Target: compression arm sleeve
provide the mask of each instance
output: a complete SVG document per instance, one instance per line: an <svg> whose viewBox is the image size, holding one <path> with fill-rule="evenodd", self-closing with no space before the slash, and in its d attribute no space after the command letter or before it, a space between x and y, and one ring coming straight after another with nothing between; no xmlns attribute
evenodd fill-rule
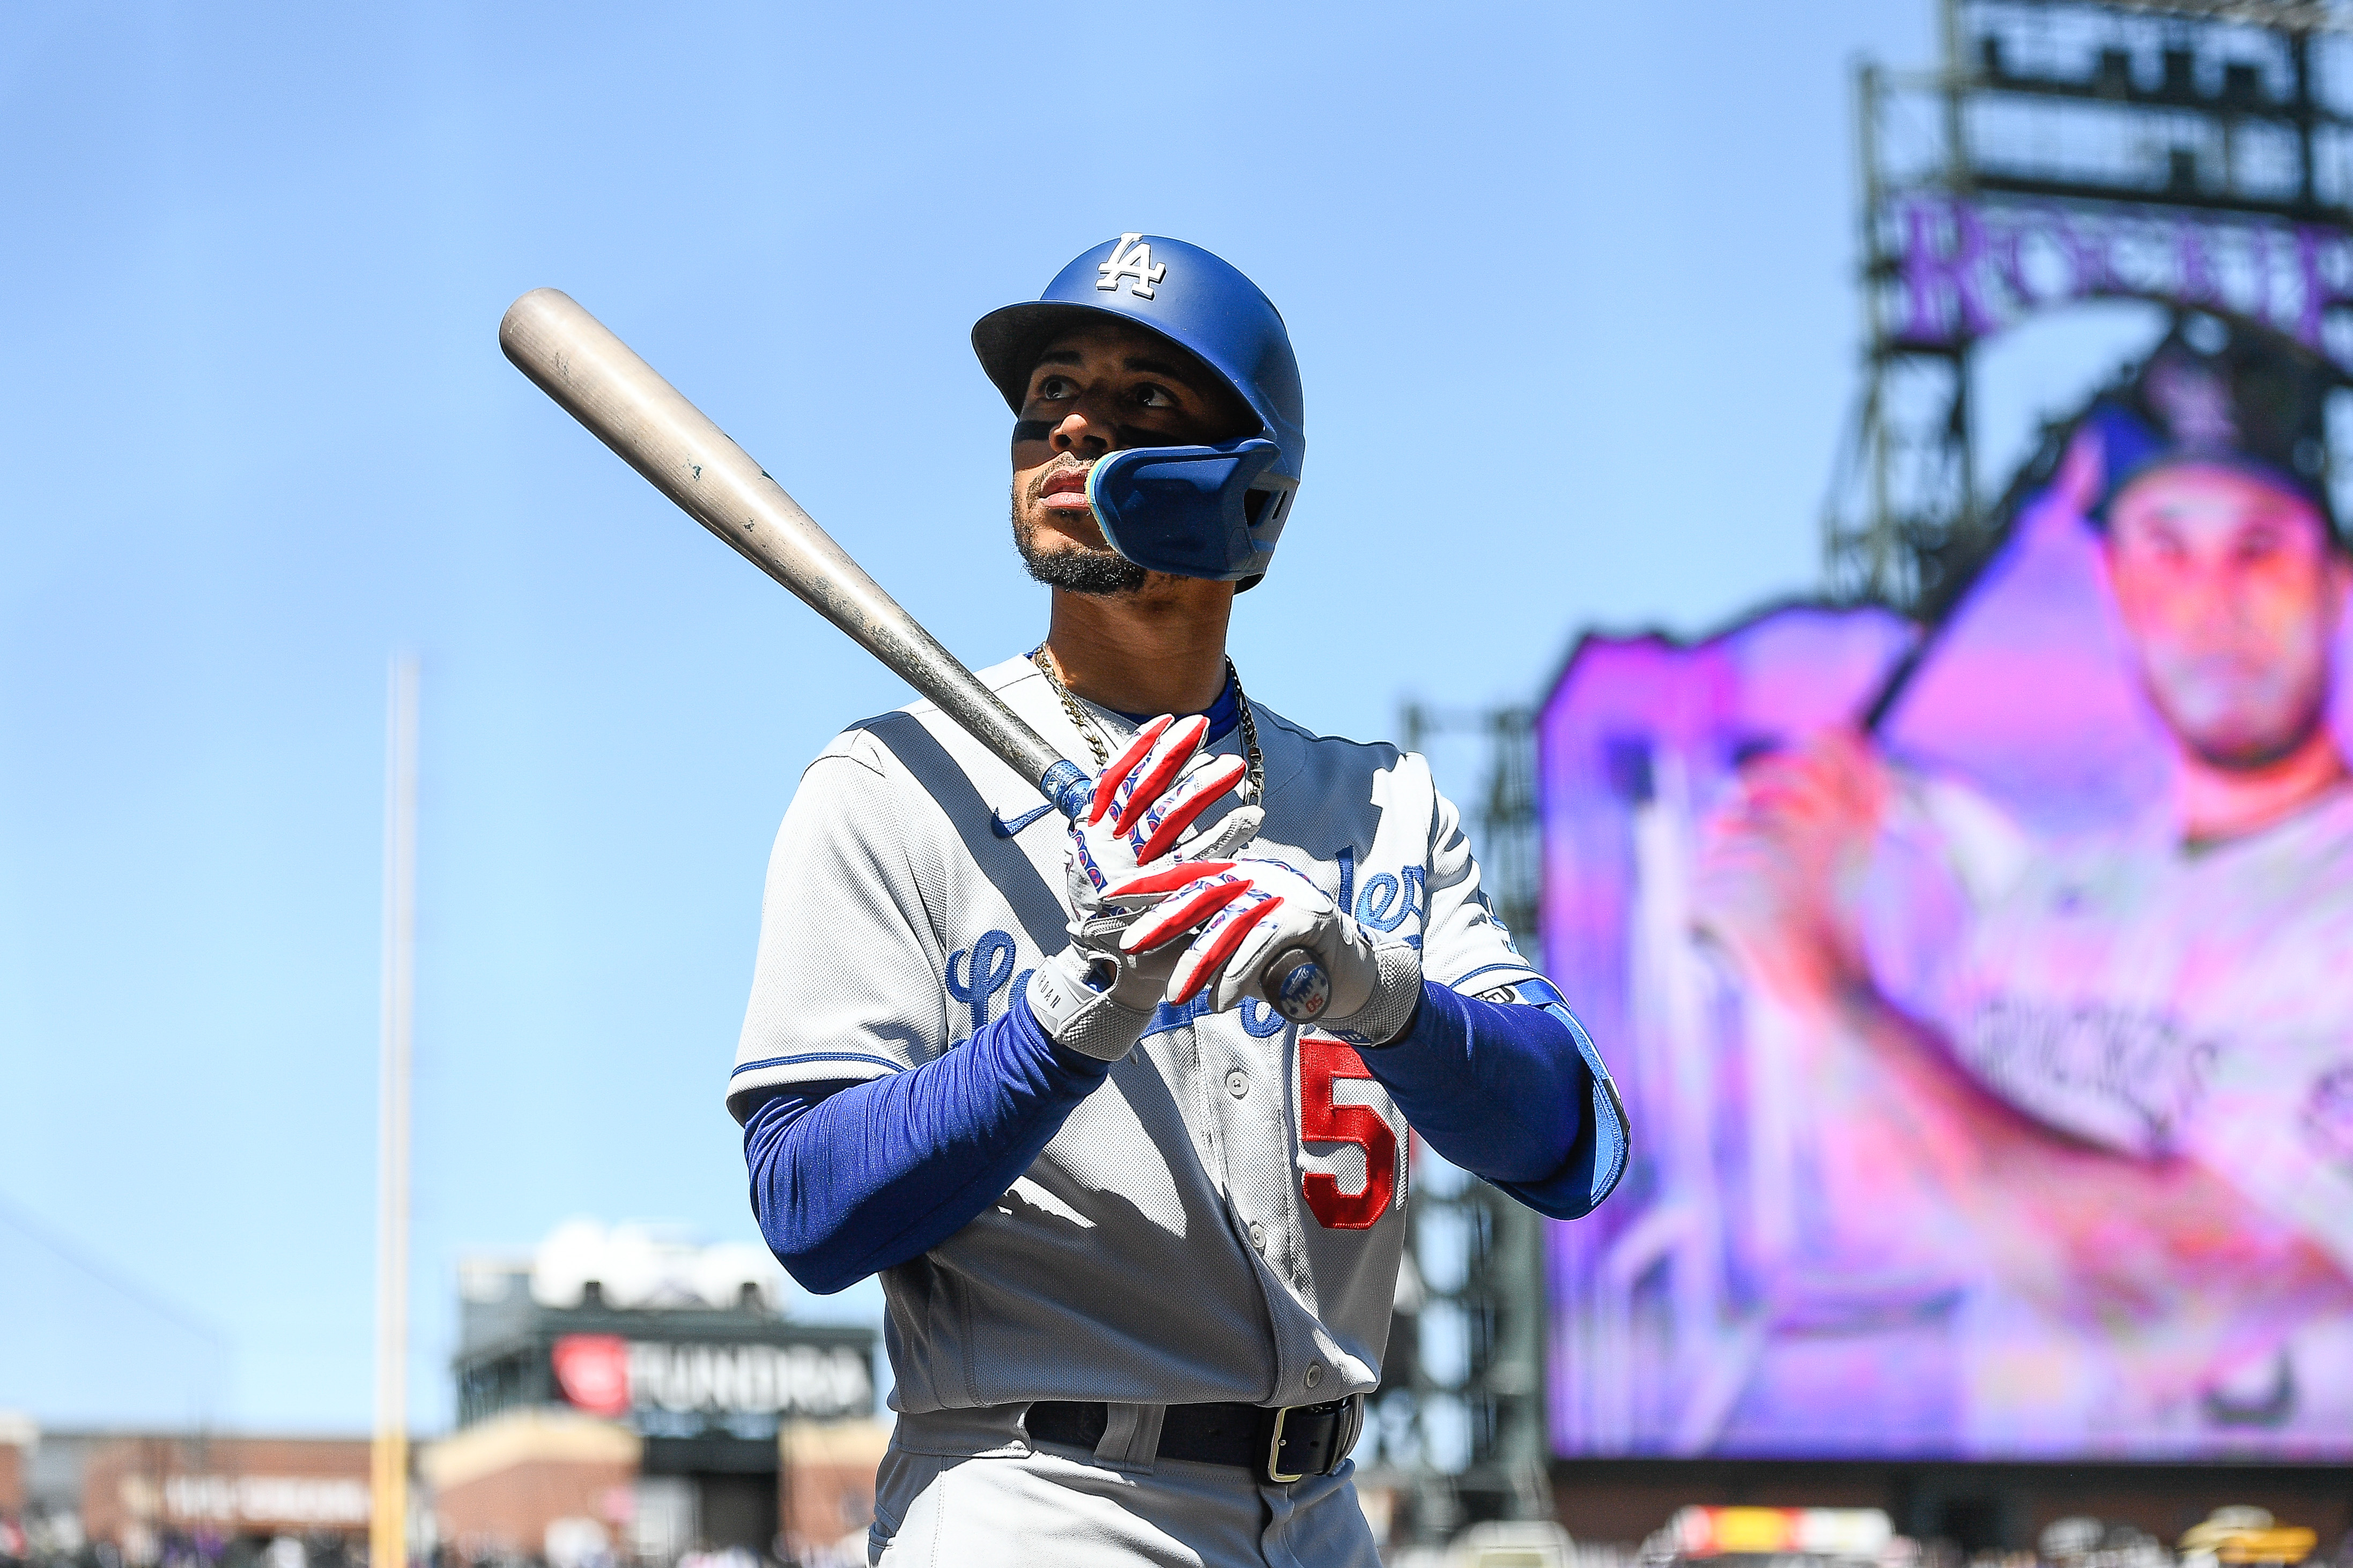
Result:
<svg viewBox="0 0 2353 1568"><path fill-rule="evenodd" d="M1056 1047L1035 1021L1018 984L1011 1006L958 1047L924 1065L846 1086L799 1084L769 1096L745 1119L744 1142L752 1206L768 1246L797 1282L818 1295L839 1291L872 1273L914 1258L955 1233L991 1205L1029 1168L1078 1104L1105 1079L1112 1064Z"/></svg>
<svg viewBox="0 0 2353 1568"><path fill-rule="evenodd" d="M1618 1096L1588 1036L1558 1000L1509 1004L1487 1003L1426 980L1421 1005L1407 1034L1388 1047L1359 1051L1366 1067L1390 1094L1410 1124L1435 1151L1550 1217L1567 1219L1585 1215L1606 1196L1625 1169L1628 1138ZM1541 982L1519 987L1535 993Z"/></svg>

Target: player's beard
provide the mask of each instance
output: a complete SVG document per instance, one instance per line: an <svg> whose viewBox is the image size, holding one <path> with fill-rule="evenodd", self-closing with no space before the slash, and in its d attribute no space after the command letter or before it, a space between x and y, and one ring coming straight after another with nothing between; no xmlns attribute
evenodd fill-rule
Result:
<svg viewBox="0 0 2353 1568"><path fill-rule="evenodd" d="M1104 597L1133 594L1145 586L1147 570L1108 548L1072 541L1065 534L1056 548L1047 549L1040 541L1041 529L1029 510L1039 502L1037 494L1025 497L1017 489L1010 512L1015 543L1029 575L1039 583L1074 594ZM1036 486L1042 487L1044 476L1040 476Z"/></svg>
<svg viewBox="0 0 2353 1568"><path fill-rule="evenodd" d="M2257 772L2294 755L2327 721L2329 692L2327 637L2318 626L2279 645L2256 650L2186 650L2156 645L2139 649L2145 689L2178 741L2211 767L2228 772Z"/></svg>

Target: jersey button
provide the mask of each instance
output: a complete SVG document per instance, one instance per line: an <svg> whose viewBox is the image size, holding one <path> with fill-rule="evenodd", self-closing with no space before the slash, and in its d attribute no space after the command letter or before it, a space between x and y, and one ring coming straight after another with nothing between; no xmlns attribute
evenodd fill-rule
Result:
<svg viewBox="0 0 2353 1568"><path fill-rule="evenodd" d="M1324 1370L1320 1363L1311 1363L1305 1372L1303 1380L1306 1387L1312 1390L1317 1386L1322 1380Z"/></svg>
<svg viewBox="0 0 2353 1568"><path fill-rule="evenodd" d="M1259 1222L1250 1222L1246 1228L1251 1244L1256 1250L1263 1251L1266 1244L1266 1233L1264 1226Z"/></svg>
<svg viewBox="0 0 2353 1568"><path fill-rule="evenodd" d="M1244 1099L1249 1091L1249 1081L1246 1074L1237 1068L1227 1075L1226 1085L1230 1095L1237 1100Z"/></svg>

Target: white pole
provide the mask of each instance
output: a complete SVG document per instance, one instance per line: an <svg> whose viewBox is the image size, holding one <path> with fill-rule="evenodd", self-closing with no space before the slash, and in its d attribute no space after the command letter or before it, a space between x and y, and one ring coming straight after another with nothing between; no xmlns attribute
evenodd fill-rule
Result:
<svg viewBox="0 0 2353 1568"><path fill-rule="evenodd" d="M418 664L415 655L400 654L391 663L388 708L381 988L375 1376L370 1568L406 1568L407 1494L406 1372L411 1055L414 980Z"/></svg>

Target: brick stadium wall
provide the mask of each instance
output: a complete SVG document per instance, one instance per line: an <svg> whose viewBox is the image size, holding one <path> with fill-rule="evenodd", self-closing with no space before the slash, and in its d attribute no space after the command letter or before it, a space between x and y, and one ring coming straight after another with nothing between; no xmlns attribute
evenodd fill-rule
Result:
<svg viewBox="0 0 2353 1568"><path fill-rule="evenodd" d="M26 1501L28 1452L37 1441L37 1429L31 1419L13 1412L0 1410L0 1516L20 1518Z"/></svg>
<svg viewBox="0 0 2353 1568"><path fill-rule="evenodd" d="M863 1531L872 1519L875 1474L889 1440L891 1426L885 1420L788 1424L780 1435L782 1531L797 1552L830 1545L851 1532Z"/></svg>
<svg viewBox="0 0 2353 1568"><path fill-rule="evenodd" d="M547 1525L559 1518L586 1517L614 1526L609 1506L617 1490L626 1492L637 1477L642 1447L637 1436L615 1425L560 1411L518 1411L478 1425L431 1446L421 1458L420 1469L432 1488L434 1508L444 1533L463 1555L508 1554L535 1555L543 1550Z"/></svg>
<svg viewBox="0 0 2353 1568"><path fill-rule="evenodd" d="M323 1531L357 1538L367 1531L365 1496L371 1477L370 1447L366 1439L146 1436L111 1438L93 1446L86 1458L82 1481L83 1526L93 1540L120 1542L131 1526L166 1530L214 1529L230 1534ZM199 1487L208 1499L228 1502L227 1518L204 1508L191 1514L187 1487ZM328 1503L335 1517L321 1517L310 1505Z"/></svg>

